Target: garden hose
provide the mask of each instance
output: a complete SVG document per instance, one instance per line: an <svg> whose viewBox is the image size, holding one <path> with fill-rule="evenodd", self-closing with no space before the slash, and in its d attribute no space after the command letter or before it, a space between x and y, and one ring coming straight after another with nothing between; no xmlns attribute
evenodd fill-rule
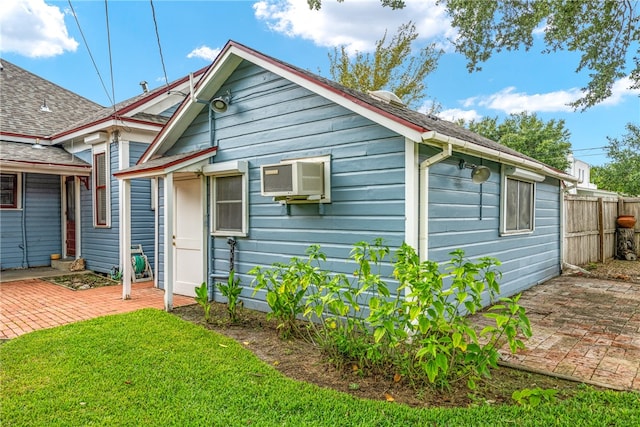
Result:
<svg viewBox="0 0 640 427"><path fill-rule="evenodd" d="M132 256L132 266L133 264L135 274L140 274L145 270L146 262L143 256L141 255L136 255Z"/></svg>

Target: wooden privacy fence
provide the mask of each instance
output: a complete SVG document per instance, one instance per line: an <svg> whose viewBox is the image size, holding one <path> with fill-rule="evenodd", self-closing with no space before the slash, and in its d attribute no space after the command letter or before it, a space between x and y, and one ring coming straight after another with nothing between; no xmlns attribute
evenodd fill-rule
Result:
<svg viewBox="0 0 640 427"><path fill-rule="evenodd" d="M564 262L574 265L582 265L592 262L601 262L613 258L616 250L616 218L621 215L632 215L636 217L635 236L636 248L640 248L640 198L594 197L565 194L564 226Z"/></svg>

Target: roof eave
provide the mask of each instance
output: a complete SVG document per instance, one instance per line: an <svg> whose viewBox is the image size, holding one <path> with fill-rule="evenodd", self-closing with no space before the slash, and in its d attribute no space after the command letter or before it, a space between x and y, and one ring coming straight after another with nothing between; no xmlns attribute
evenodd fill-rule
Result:
<svg viewBox="0 0 640 427"><path fill-rule="evenodd" d="M565 181L574 183L578 182L578 178L554 169L541 163L496 150L433 131L428 131L422 134L421 139L422 143L431 142L435 142L445 144L451 144L454 150L458 152L475 155L509 165L518 166L555 178Z"/></svg>
<svg viewBox="0 0 640 427"><path fill-rule="evenodd" d="M73 165L54 163L45 163L10 160L0 160L0 168L4 172L23 172L62 175L90 176L92 168L90 165L85 166L79 165Z"/></svg>

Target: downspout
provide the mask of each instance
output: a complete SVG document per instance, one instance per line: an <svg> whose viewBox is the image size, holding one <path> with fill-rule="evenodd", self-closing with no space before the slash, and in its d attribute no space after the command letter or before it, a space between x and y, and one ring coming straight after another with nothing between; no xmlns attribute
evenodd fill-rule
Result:
<svg viewBox="0 0 640 427"><path fill-rule="evenodd" d="M446 159L452 155L452 144L446 141L442 151L421 162L419 166L419 177L421 193L420 202L420 208L419 243L419 254L421 262L428 259L428 199L429 171L429 167ZM424 139L423 143L427 141Z"/></svg>
<svg viewBox="0 0 640 427"><path fill-rule="evenodd" d="M22 173L21 180L21 200L20 200L22 211L21 221L22 229L22 245L23 253L22 268L29 268L28 261L27 237L26 235L26 173Z"/></svg>

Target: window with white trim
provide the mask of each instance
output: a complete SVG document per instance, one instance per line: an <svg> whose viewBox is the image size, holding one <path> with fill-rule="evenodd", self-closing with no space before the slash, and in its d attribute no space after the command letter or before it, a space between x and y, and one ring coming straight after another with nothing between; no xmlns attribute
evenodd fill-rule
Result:
<svg viewBox="0 0 640 427"><path fill-rule="evenodd" d="M534 213L532 208L533 204L534 185L533 183L507 178L506 183L505 221L505 232L509 233L514 232L533 231L533 221Z"/></svg>
<svg viewBox="0 0 640 427"><path fill-rule="evenodd" d="M3 173L0 176L0 209L16 209L20 208L20 194L21 174Z"/></svg>
<svg viewBox="0 0 640 427"><path fill-rule="evenodd" d="M241 161L235 161L216 164L212 164L205 167L203 172L210 177L211 225L211 234L218 236L246 236L248 232L248 183L247 162Z"/></svg>
<svg viewBox="0 0 640 427"><path fill-rule="evenodd" d="M501 192L501 234L510 234L529 233L534 231L535 217L535 200L536 182L540 182L544 180L544 176L529 171L514 167L505 167L503 170L503 189Z"/></svg>
<svg viewBox="0 0 640 427"><path fill-rule="evenodd" d="M93 196L94 226L99 227L110 227L110 202L109 179L110 175L109 160L109 154L105 144L100 147L94 147L93 154Z"/></svg>

